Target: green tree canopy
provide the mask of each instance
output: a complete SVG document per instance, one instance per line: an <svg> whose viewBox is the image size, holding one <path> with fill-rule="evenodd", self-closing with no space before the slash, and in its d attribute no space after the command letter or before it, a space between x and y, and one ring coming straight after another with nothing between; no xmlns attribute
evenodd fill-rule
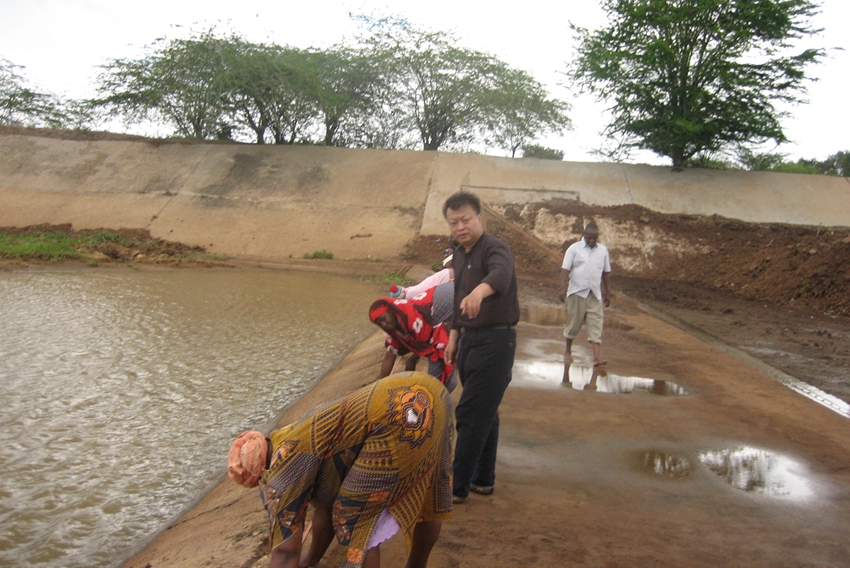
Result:
<svg viewBox="0 0 850 568"><path fill-rule="evenodd" d="M820 31L810 27L807 20L818 11L816 5L806 0L602 0L602 5L609 18L608 27L594 32L573 26L579 40L578 56L567 71L573 83L611 104L612 119L605 133L627 146L646 149L670 158L676 167L686 166L690 157L748 143L760 143L770 139L778 143L787 141L780 124L783 113L775 109L774 102L799 102L804 91L805 67L825 55L822 49L808 49L788 55L792 42Z"/></svg>
<svg viewBox="0 0 850 568"><path fill-rule="evenodd" d="M362 39L371 49L376 62L390 72L391 93L386 102L393 112L407 117L425 150L437 150L445 147L462 146L483 136L486 142L516 150L522 143L546 130L560 130L569 126L565 103L549 99L543 87L527 73L514 69L489 54L458 46L458 39L446 32L434 32L417 28L404 19L386 18L375 20L364 18L370 34Z"/></svg>
<svg viewBox="0 0 850 568"><path fill-rule="evenodd" d="M224 74L226 53L231 44L239 42L238 38L217 38L211 30L186 39L158 40L149 48L150 54L140 59L115 59L102 66L103 70L98 79L98 98L90 101L93 107L103 109L109 115L120 117L130 124L149 120L160 121L173 127L178 135L197 138L210 138L230 129L226 121L228 94Z"/></svg>
<svg viewBox="0 0 850 568"><path fill-rule="evenodd" d="M0 59L0 125L15 126L36 126L59 127L65 123L61 100L54 95L36 90L20 72L24 68L5 59Z"/></svg>
<svg viewBox="0 0 850 568"><path fill-rule="evenodd" d="M319 113L315 98L314 73L307 53L296 48L247 43L237 38L230 38L226 44L226 54L222 83L225 87L224 107L236 128L251 131L257 143L292 144L306 136L306 132L315 121Z"/></svg>
<svg viewBox="0 0 850 568"><path fill-rule="evenodd" d="M371 122L370 117L379 115L389 90L388 75L369 51L340 45L327 50L311 50L306 54L312 70L312 95L320 112L324 131L322 143L328 146L362 146L363 129Z"/></svg>
<svg viewBox="0 0 850 568"><path fill-rule="evenodd" d="M509 151L511 157L515 157L517 150L522 147L528 148L531 141L543 134L551 132L559 133L572 127L567 112L570 107L569 103L550 98L544 87L524 71L505 67L501 70L497 88L488 94L485 104L491 111L486 114L486 123L483 129L483 136L488 145Z"/></svg>

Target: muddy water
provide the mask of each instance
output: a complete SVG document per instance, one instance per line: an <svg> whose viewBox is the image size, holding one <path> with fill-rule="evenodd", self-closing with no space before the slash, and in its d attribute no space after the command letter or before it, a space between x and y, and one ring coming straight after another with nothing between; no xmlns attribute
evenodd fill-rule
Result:
<svg viewBox="0 0 850 568"><path fill-rule="evenodd" d="M325 275L253 272L80 270L0 273L0 508L0 566L115 566L142 540L159 530L220 475L230 441L243 429L263 427L289 402L298 397L354 345L373 330L365 312L377 293L373 284Z"/></svg>

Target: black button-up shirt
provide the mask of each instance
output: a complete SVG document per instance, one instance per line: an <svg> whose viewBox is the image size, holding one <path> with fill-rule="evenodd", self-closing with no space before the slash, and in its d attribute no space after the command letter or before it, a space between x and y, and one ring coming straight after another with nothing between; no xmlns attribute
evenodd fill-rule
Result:
<svg viewBox="0 0 850 568"><path fill-rule="evenodd" d="M502 325L514 325L519 321L520 313L513 256L507 244L501 240L485 233L479 239L467 254L462 245L455 249L452 263L455 272L454 285L455 289L453 308L452 329L469 328L481 328ZM471 293L482 281L488 284L497 292L482 301L479 314L473 320L460 314L460 301Z"/></svg>

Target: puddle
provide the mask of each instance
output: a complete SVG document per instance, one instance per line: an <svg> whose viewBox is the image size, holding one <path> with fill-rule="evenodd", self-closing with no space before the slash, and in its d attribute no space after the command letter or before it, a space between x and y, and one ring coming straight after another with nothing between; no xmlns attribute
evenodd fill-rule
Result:
<svg viewBox="0 0 850 568"><path fill-rule="evenodd" d="M785 456L754 447L742 446L735 448L730 448L700 452L698 457L700 462L730 485L743 491L771 496L801 499L811 496L812 491L805 477L804 466Z"/></svg>
<svg viewBox="0 0 850 568"><path fill-rule="evenodd" d="M636 392L646 392L650 394L665 396L683 396L691 394L688 389L672 381L619 375L608 372L602 368L575 364L570 365L567 380L564 380L564 366L561 362L520 360L515 362L513 373L515 380L560 385L578 390L589 390L603 393L620 394L628 394Z"/></svg>
<svg viewBox="0 0 850 568"><path fill-rule="evenodd" d="M694 468L693 464L687 457L660 451L650 451L639 455L638 460L640 467L653 473L660 476L678 478L683 478L688 476L693 472Z"/></svg>

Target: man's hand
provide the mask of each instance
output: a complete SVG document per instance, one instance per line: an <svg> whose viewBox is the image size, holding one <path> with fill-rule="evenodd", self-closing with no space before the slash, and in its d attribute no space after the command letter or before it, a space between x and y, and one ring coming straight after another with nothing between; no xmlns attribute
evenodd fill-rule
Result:
<svg viewBox="0 0 850 568"><path fill-rule="evenodd" d="M495 290L487 283L481 283L460 302L460 309L463 316L470 319L474 319L480 313L481 303L485 298L495 294Z"/></svg>
<svg viewBox="0 0 850 568"><path fill-rule="evenodd" d="M459 333L457 330L451 330L448 343L444 352L444 359L447 365L455 366L458 347Z"/></svg>
<svg viewBox="0 0 850 568"><path fill-rule="evenodd" d="M460 305L461 313L464 316L470 319L474 319L480 312L481 303L483 299L473 291L461 301Z"/></svg>
<svg viewBox="0 0 850 568"><path fill-rule="evenodd" d="M570 271L562 268L560 272L559 278L558 297L560 302L564 302L568 288Z"/></svg>

